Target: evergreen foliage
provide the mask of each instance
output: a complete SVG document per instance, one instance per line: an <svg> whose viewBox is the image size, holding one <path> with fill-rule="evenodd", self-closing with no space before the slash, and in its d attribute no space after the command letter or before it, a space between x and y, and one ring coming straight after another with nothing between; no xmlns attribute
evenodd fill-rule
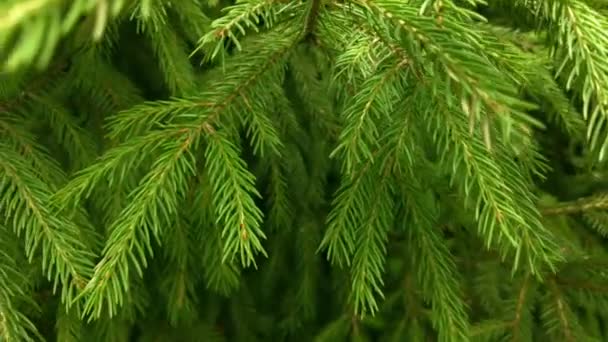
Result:
<svg viewBox="0 0 608 342"><path fill-rule="evenodd" d="M0 7L0 340L7 341L562 341L608 341L608 244L608 3L601 0L354 0L343 1L243 0L232 2L214 0L3 0Z"/></svg>

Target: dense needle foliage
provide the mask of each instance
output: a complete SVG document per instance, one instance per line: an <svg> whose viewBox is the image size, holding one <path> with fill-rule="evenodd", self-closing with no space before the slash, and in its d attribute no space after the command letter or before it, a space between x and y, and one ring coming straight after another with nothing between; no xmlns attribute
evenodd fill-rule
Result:
<svg viewBox="0 0 608 342"><path fill-rule="evenodd" d="M608 341L608 154L608 2L599 0L240 0L4 0L0 2L0 341L533 341Z"/></svg>

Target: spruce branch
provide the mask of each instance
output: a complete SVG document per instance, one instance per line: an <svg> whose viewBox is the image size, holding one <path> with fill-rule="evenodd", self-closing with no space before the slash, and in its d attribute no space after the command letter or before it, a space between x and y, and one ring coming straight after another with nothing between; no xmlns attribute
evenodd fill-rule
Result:
<svg viewBox="0 0 608 342"><path fill-rule="evenodd" d="M217 256L225 254L225 242L222 240L220 227L211 224L209 229L204 230L205 235L199 239L201 248L201 259L206 287L210 290L225 296L232 294L239 288L241 272L235 262L217 262Z"/></svg>
<svg viewBox="0 0 608 342"><path fill-rule="evenodd" d="M439 215L437 205L433 200L430 192L424 191L421 185L411 181L412 184L403 187L403 193L407 193L406 208L409 218L408 222L403 223L408 233L408 251L411 255L412 265L420 289L425 299L431 302L432 313L431 319L435 328L438 332L438 341L466 341L469 337L469 320L461 283L455 261L446 243L440 233L436 220ZM403 180L398 178L402 184L408 184Z"/></svg>
<svg viewBox="0 0 608 342"><path fill-rule="evenodd" d="M301 276L295 295L296 307L295 313L299 315L303 322L316 316L316 309L314 303L316 303L320 295L319 291L318 282L322 274L320 271L320 262L321 260L316 251L322 236L322 222L311 217L307 220L303 220L296 239L296 247L302 257L297 266Z"/></svg>
<svg viewBox="0 0 608 342"><path fill-rule="evenodd" d="M296 1L282 2L275 0L238 0L235 5L224 7L226 14L213 21L210 26L211 30L199 39L197 47L192 54L201 51L207 52L206 61L213 61L220 53L224 57L226 43L230 42L235 45L238 51L242 51L242 47L238 35L246 35L246 29L253 29L256 33L260 31L259 26L262 22L265 29L270 29L278 23L281 16L286 16L300 8L302 4Z"/></svg>
<svg viewBox="0 0 608 342"><path fill-rule="evenodd" d="M375 314L378 310L378 304L375 297L383 297L382 289L384 282L382 278L384 274L384 265L386 257L386 246L388 242L388 232L393 223L394 198L386 172L378 174L369 172L363 181L367 183L367 189L370 190L368 207L355 229L355 250L352 259L352 289L349 297L356 315ZM370 182L371 176L375 178L379 176L385 179L379 186ZM343 229L353 229L344 225Z"/></svg>
<svg viewBox="0 0 608 342"><path fill-rule="evenodd" d="M303 39L308 39L312 35L315 30L315 28L323 0L311 0L308 10L307 17L304 29L302 35Z"/></svg>
<svg viewBox="0 0 608 342"><path fill-rule="evenodd" d="M277 157L273 157L268 161L269 167L269 181L268 194L267 196L270 207L268 214L268 221L274 231L284 229L290 226L293 221L294 208L293 207L293 199L289 192L287 177L289 169L285 161Z"/></svg>
<svg viewBox="0 0 608 342"><path fill-rule="evenodd" d="M183 177L193 168L193 162L181 157L191 154L190 149L197 144L204 132L208 137L206 155L209 165L209 173L213 180L214 205L218 222L222 224L225 241L224 261L239 252L243 265L254 263L253 252L263 252L260 240L265 237L260 228L261 214L250 194L258 195L253 185L253 176L246 169L234 144L226 138L222 132L214 129L212 125L221 113L236 109L234 103L245 90L259 79L268 70L252 64L249 58L249 64L240 64L240 72L222 80L205 99L212 102L196 103L206 110L195 116L191 112L185 112L179 119L189 119L190 124L178 126L167 126L173 133L167 135L167 129L158 131L130 140L102 156L99 162L86 169L58 193L58 200L65 203L79 199L84 193L88 196L93 184L110 175L109 183L123 177L134 165L124 163L124 158L138 152L143 155L162 148L164 153L133 194L133 199L112 226L110 238L103 253L104 257L95 270L95 274L84 292L87 297L85 313L98 318L107 302L110 317L115 314L129 288L125 281L130 278L127 264L130 260L140 276L146 266L145 252L150 253L152 236L158 240L163 223L175 212L179 193L183 192L186 185ZM276 42L278 46L271 46L263 52L258 50L256 61L275 64L277 58L286 54L293 45L296 34ZM157 104L161 114L172 113L175 107L169 106L165 110ZM146 198L157 198L151 202ZM134 164L142 164L140 159ZM166 193L169 188L174 191ZM179 105L185 101L177 101Z"/></svg>
<svg viewBox="0 0 608 342"><path fill-rule="evenodd" d="M119 13L125 2L124 0L97 0L93 1L85 0L11 0L0 3L0 47L8 44L10 40L16 36L20 36L20 41L8 51L8 56L3 56L5 60L0 62L1 70L14 71L21 67L35 63L40 69L47 66L59 41L77 25L81 16L93 13L95 19L92 37L97 39L101 38L108 21Z"/></svg>
<svg viewBox="0 0 608 342"><path fill-rule="evenodd" d="M202 9L202 5L200 0L185 0L171 3L170 11L175 19L174 25L180 28L185 34L189 43L196 44L201 37L205 35L206 32L210 31L210 26L212 21Z"/></svg>
<svg viewBox="0 0 608 342"><path fill-rule="evenodd" d="M583 116L588 122L587 136L593 148L599 148L599 160L603 159L608 148L608 136L605 131L605 127L608 113L608 51L605 47L608 43L608 19L583 1L563 1L559 0L541 1L520 0L513 3L521 5L530 10L538 19L539 28L546 28L553 45L551 53L559 65L557 76L562 75L566 82L567 89L574 89L580 96L583 102Z"/></svg>
<svg viewBox="0 0 608 342"><path fill-rule="evenodd" d="M334 265L336 264L340 267L351 265L351 257L355 250L356 237L354 231L351 227L357 227L359 222L361 222L365 219L363 215L366 211L367 204L371 203L368 197L370 188L369 177L366 175L370 172L366 168L359 171L356 177L350 180L342 180L341 184L332 202L332 209L328 215L327 222L327 227L322 240L317 251L326 250L328 260Z"/></svg>
<svg viewBox="0 0 608 342"><path fill-rule="evenodd" d="M36 142L36 137L33 135L20 124L25 118L9 112L0 113L0 133L3 137L4 143L12 146L13 150L24 156L31 166L33 171L50 186L64 182L66 178L65 172L61 168L57 161L53 159L47 149Z"/></svg>
<svg viewBox="0 0 608 342"><path fill-rule="evenodd" d="M55 326L57 339L58 341L73 342L77 342L83 340L83 323L80 319L79 315L75 311L74 309L66 310L66 308L60 306L57 310L57 318Z"/></svg>
<svg viewBox="0 0 608 342"><path fill-rule="evenodd" d="M138 30L144 33L151 45L155 55L169 91L172 95L179 96L185 95L190 93L194 90L195 84L195 79L194 70L185 51L186 48L185 43L175 30L171 24L167 7L171 5L158 0L138 1L131 16L137 20Z"/></svg>
<svg viewBox="0 0 608 342"><path fill-rule="evenodd" d="M162 272L166 275L159 286L165 297L167 302L167 314L169 323L175 326L180 323L191 322L197 314L197 307L196 274L191 266L193 263L192 257L196 254L192 246L193 236L190 236L192 232L187 221L180 216L174 222L164 238L163 245L164 258L167 262L166 267Z"/></svg>
<svg viewBox="0 0 608 342"><path fill-rule="evenodd" d="M68 154L72 167L77 170L88 165L95 158L97 150L94 140L88 132L79 125L68 110L59 103L50 97L41 97L31 94L27 97L44 112L40 121L48 121L50 128L56 139Z"/></svg>
<svg viewBox="0 0 608 342"><path fill-rule="evenodd" d="M484 40L487 49L497 52L492 57L492 61L498 66L516 82L525 88L525 90L547 115L550 121L558 122L567 134L573 137L577 137L583 133L586 127L583 117L573 102L565 93L554 77L553 72L553 62L549 56L544 54L544 50L535 45L538 38L529 34L516 31L508 27L503 27L490 24L482 26L487 33Z"/></svg>
<svg viewBox="0 0 608 342"><path fill-rule="evenodd" d="M592 228L594 230L599 234L604 237L608 237L608 212L604 211L588 211L583 213L583 220L589 224Z"/></svg>
<svg viewBox="0 0 608 342"><path fill-rule="evenodd" d="M38 177L27 160L4 143L0 143L0 193L4 194L0 199L0 208L7 216L7 220L18 235L24 234L26 255L30 261L34 258L35 253L40 248L42 252L42 271L53 282L54 290L61 284L61 299L69 306L78 288L83 286L92 273L94 255L88 249L80 237L81 232L78 226L62 214L56 215L56 210L49 202L52 191L45 182Z"/></svg>
<svg viewBox="0 0 608 342"><path fill-rule="evenodd" d="M232 261L232 257L239 255L242 266L256 265L254 255L259 252L266 256L261 240L267 238L261 229L262 213L256 205L253 196L261 197L254 185L255 176L248 171L244 162L239 156L240 152L234 144L221 132L209 132L205 155L209 175L213 181L212 185L213 193L213 200L216 216L216 221L222 228L222 237L225 241L225 245L222 262Z"/></svg>
<svg viewBox="0 0 608 342"><path fill-rule="evenodd" d="M162 141L161 154L140 184L130 195L130 202L110 228L110 235L103 252L103 259L95 266L95 272L80 296L86 299L83 314L95 318L100 317L103 307L107 309L109 317L114 316L124 301L124 295L129 292L130 267L134 268L140 278L143 277L143 270L147 265L146 254L152 255L152 242L160 240L166 225L170 224L178 209L179 201L185 197L188 176L195 174L195 162L190 150L192 145L196 145L198 139L193 135L183 134L178 139Z"/></svg>
<svg viewBox="0 0 608 342"><path fill-rule="evenodd" d="M454 172L453 176L461 172L463 193L469 203L474 203L475 217L478 223L478 228L488 247L495 245L503 258L513 251L513 271L519 268L520 256L525 256L527 265L534 275L539 273L543 267L554 268L561 257L558 253L554 238L542 224L529 187L527 178L520 167L509 156L510 152L503 147L497 146L501 153L491 153L480 134L470 134L466 114L456 109L441 108L440 104L439 115L434 117L431 128L446 169L451 168ZM427 111L432 118L431 111Z"/></svg>
<svg viewBox="0 0 608 342"><path fill-rule="evenodd" d="M580 326L567 302L567 300L558 286L554 278L550 278L547 282L549 292L546 296L543 310L541 314L541 318L549 334L564 341L569 342L584 340L592 340L582 331Z"/></svg>
<svg viewBox="0 0 608 342"><path fill-rule="evenodd" d="M172 27L166 24L154 32L149 30L146 33L151 43L168 88L171 94L177 96L188 94L194 91L196 83L194 70L186 50L186 44Z"/></svg>
<svg viewBox="0 0 608 342"><path fill-rule="evenodd" d="M80 94L90 100L103 111L106 113L114 113L118 111L132 106L143 101L140 90L135 86L131 80L112 66L104 56L99 56L97 51L93 47L73 56L72 65L64 81L67 87L71 88L71 92Z"/></svg>
<svg viewBox="0 0 608 342"><path fill-rule="evenodd" d="M330 66L328 62L322 60L317 56L323 52L305 44L300 44L295 52L290 56L288 72L298 84L295 90L301 99L307 110L312 122L332 137L336 136L339 127L334 112L334 106L328 94L336 94L336 91L331 89L331 79L329 75L321 79L317 78L320 73L325 73ZM293 108L289 108L291 104L281 105L287 111L293 114ZM323 61L327 64L323 66ZM319 35L324 34L320 31ZM296 131L301 129L295 128Z"/></svg>
<svg viewBox="0 0 608 342"><path fill-rule="evenodd" d="M119 112L111 117L107 121L108 137L113 140L120 140L144 134L149 131L164 127L167 123L172 122L179 114L184 115L191 119L204 115L203 108L214 104L204 101L198 96L192 97L176 97L166 100L148 101L134 106Z"/></svg>
<svg viewBox="0 0 608 342"><path fill-rule="evenodd" d="M44 341L44 339L32 321L22 312L23 304L35 310L39 310L36 303L31 298L31 293L28 293L31 285L19 266L16 260L10 252L14 249L15 241L11 241L9 234L9 228L5 226L0 221L0 336L3 341Z"/></svg>
<svg viewBox="0 0 608 342"><path fill-rule="evenodd" d="M379 132L375 122L381 119L390 120L386 114L391 112L396 100L405 92L402 86L400 71L407 66L409 61L407 59L394 63L390 62L377 68L374 75L366 79L363 84L359 86L360 90L347 104L343 114L345 122L342 133L338 139L338 145L331 155L341 154L345 174L351 174L354 167L364 161L372 158L372 151L379 148L375 145L379 138Z"/></svg>
<svg viewBox="0 0 608 342"><path fill-rule="evenodd" d="M545 207L540 209L543 215L569 215L582 213L608 209L608 194L602 194L604 193L595 195L578 199L573 201L562 203L552 207Z"/></svg>
<svg viewBox="0 0 608 342"><path fill-rule="evenodd" d="M442 100L450 104L454 102L453 94L457 96L463 110L473 123L489 120L481 114L495 115L507 128L515 122L521 122L539 127L543 125L525 112L535 106L520 99L516 85L503 76L502 72L489 62L490 58L483 55L484 50L482 41L484 33L473 26L464 27L459 19L446 14L439 29L434 18L419 16L417 7L393 0L368 2L364 0L355 2L356 6L350 10L363 24L371 24L380 36L392 36L396 41L405 42L402 46L413 60L411 65L425 71L434 85L440 85L448 91ZM374 17L381 16L386 19L382 22L375 20L370 23L370 13ZM433 62L431 69L426 66L430 58ZM508 133L509 129L502 131Z"/></svg>
<svg viewBox="0 0 608 342"><path fill-rule="evenodd" d="M127 177L132 174L134 169L143 164L147 156L157 151L166 140L172 138L178 139L180 135L184 132L183 128L177 127L171 129L152 131L147 134L133 138L108 151L100 157L97 162L76 173L72 180L65 185L55 193L53 195L52 200L59 208L74 208L81 200L90 197L93 190L101 181L106 181L110 187L122 184Z"/></svg>
<svg viewBox="0 0 608 342"><path fill-rule="evenodd" d="M223 255L225 248L225 242L221 237L221 230L214 222L214 209L212 199L212 191L210 179L206 167L197 177L196 187L193 188L192 197L192 204L188 211L192 221L191 229L194 229L193 238L193 246L196 250L196 255L200 255L200 259L203 272L203 277L208 289L224 296L230 295L239 287L240 275L240 271L234 262L218 262L218 256Z"/></svg>

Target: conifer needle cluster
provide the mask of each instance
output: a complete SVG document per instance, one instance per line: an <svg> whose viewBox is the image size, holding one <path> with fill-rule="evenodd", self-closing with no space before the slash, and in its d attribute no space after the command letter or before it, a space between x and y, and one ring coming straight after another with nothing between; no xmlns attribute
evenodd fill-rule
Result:
<svg viewBox="0 0 608 342"><path fill-rule="evenodd" d="M598 0L359 0L4 0L0 5L0 341L456 341L608 341L608 165L608 3Z"/></svg>

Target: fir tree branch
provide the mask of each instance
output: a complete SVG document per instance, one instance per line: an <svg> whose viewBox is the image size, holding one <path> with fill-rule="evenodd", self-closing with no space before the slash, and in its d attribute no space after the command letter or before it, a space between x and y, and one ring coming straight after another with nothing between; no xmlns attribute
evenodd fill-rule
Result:
<svg viewBox="0 0 608 342"><path fill-rule="evenodd" d="M346 105L344 116L345 123L336 148L332 153L332 156L341 153L345 174L351 174L354 167L365 160L372 160L372 151L379 148L375 145L379 138L379 133L374 121L384 117L388 120L385 113L390 113L395 102L404 91L399 72L409 64L407 59L394 64L389 62L387 66L377 68L375 75L365 80L357 94Z"/></svg>
<svg viewBox="0 0 608 342"><path fill-rule="evenodd" d="M323 0L312 0L310 3L307 15L305 26L302 35L303 39L308 39L312 35L315 30L315 27L319 13Z"/></svg>
<svg viewBox="0 0 608 342"><path fill-rule="evenodd" d="M0 134L2 134L5 144L11 145L15 151L24 156L31 165L34 172L50 186L65 182L66 176L57 161L52 158L47 150L36 142L36 138L29 132L22 127L19 123L24 121L25 118L9 113L0 113Z"/></svg>
<svg viewBox="0 0 608 342"><path fill-rule="evenodd" d="M80 239L80 229L64 216L51 214L56 212L53 207L49 205L49 200L52 190L33 172L28 162L20 155L16 153L7 145L0 143L0 192L6 194L0 198L0 207L5 213L14 230L19 234L24 232L26 254L30 262L38 248L42 248L42 270L49 279L53 279L54 288L62 284L61 298L69 306L77 288L81 288L86 282L92 272L93 264L92 260L94 256Z"/></svg>
<svg viewBox="0 0 608 342"><path fill-rule="evenodd" d="M0 336L3 341L44 341L44 339L32 321L20 310L24 304L39 311L39 309L36 304L31 298L29 281L23 273L15 259L10 253L14 248L16 241L10 241L8 234L9 229L0 222Z"/></svg>
<svg viewBox="0 0 608 342"><path fill-rule="evenodd" d="M454 108L438 109L443 114L434 118L431 128L442 156L440 159L447 169L451 168L455 173L462 172L463 181L462 190L467 200L475 203L474 209L479 231L485 240L488 247L492 245L497 247L500 254L504 257L510 252L514 252L513 261L513 272L519 267L520 256L525 256L527 265L534 275L539 273L543 267L555 268L557 262L563 258L558 253L553 235L540 223L540 213L536 207L528 184L528 180L521 168L509 156L509 152L503 147L498 146L500 153L491 153L479 134L470 134L466 114ZM431 110L427 116L433 116Z"/></svg>
<svg viewBox="0 0 608 342"><path fill-rule="evenodd" d="M209 132L208 145L205 154L209 176L214 180L212 186L214 207L216 211L216 222L222 225L222 236L226 242L222 262L231 261L233 256L239 255L242 266L256 265L254 255L258 252L267 255L260 241L266 238L260 226L263 214L255 204L253 196L261 197L254 186L254 176L247 170L244 161L239 157L240 151L221 132Z"/></svg>
<svg viewBox="0 0 608 342"><path fill-rule="evenodd" d="M369 198L368 207L362 214L362 219L355 228L355 250L352 261L352 288L350 296L353 305L353 309L356 315L374 314L378 311L377 296L383 297L382 288L384 284L383 277L388 237L387 233L392 225L394 217L392 213L394 205L394 200L391 187L386 172L375 173L369 172L362 181L367 182L366 189L371 191ZM384 180L378 185L374 186L370 184L370 178L379 176ZM342 229L354 229L346 226Z"/></svg>
<svg viewBox="0 0 608 342"><path fill-rule="evenodd" d="M133 13L138 22L138 27L147 37L154 51L167 86L171 94L175 96L182 96L192 92L195 86L194 71L189 59L185 51L185 45L182 39L175 31L168 19L167 4L163 4L163 2L158 0L150 0L146 1L139 1Z"/></svg>
<svg viewBox="0 0 608 342"><path fill-rule="evenodd" d="M211 181L206 169L198 175L196 186L192 196L192 204L189 211L193 221L192 228L196 233L194 236L194 242L197 252L196 254L201 256L200 260L203 271L203 277L206 283L207 288L224 296L230 295L239 287L240 277L240 271L234 262L218 262L218 256L223 255L225 250L225 241L222 240L220 228L214 222L214 214L215 210L213 206L212 195Z"/></svg>
<svg viewBox="0 0 608 342"><path fill-rule="evenodd" d="M0 46L6 45L10 38L20 35L20 41L8 51L8 56L3 56L5 60L0 62L0 66L9 71L14 71L21 67L35 62L39 68L47 66L60 39L73 29L78 23L81 16L95 12L95 25L92 36L99 40L109 19L119 13L125 1L121 0L74 0L70 1L60 0L10 0L0 5Z"/></svg>
<svg viewBox="0 0 608 342"><path fill-rule="evenodd" d="M40 121L49 121L49 126L59 143L68 154L71 165L74 169L78 170L87 165L93 160L97 153L96 145L93 139L86 130L79 126L70 113L61 104L49 97L40 97L29 93L28 97L33 103L41 107L44 114Z"/></svg>
<svg viewBox="0 0 608 342"><path fill-rule="evenodd" d="M526 274L523 279L521 286L518 292L515 310L515 315L511 324L513 332L512 335L514 341L519 341L522 329L521 329L525 307L527 310L527 307L525 306L526 302L529 302L528 295L531 280L530 279L530 275Z"/></svg>
<svg viewBox="0 0 608 342"><path fill-rule="evenodd" d="M600 147L599 158L602 160L608 148L608 136L605 132L605 126L608 114L608 65L608 50L596 47L608 45L608 37L604 34L608 29L608 19L582 1L563 1L559 0L541 1L520 0L513 3L527 7L539 20L539 29L548 26L549 37L554 45L551 52L559 62L558 76L565 72L564 77L567 89L575 89L583 101L583 117L588 120L588 129L587 134L592 147Z"/></svg>
<svg viewBox="0 0 608 342"><path fill-rule="evenodd" d="M192 263L192 257L196 254L192 247L192 237L188 222L180 217L174 221L171 230L164 239L163 244L164 259L167 261L166 267L163 271L163 278L159 286L166 298L167 302L167 311L168 319L170 324L176 326L181 323L185 323L192 322L198 313L197 306L198 302L196 287L196 271L191 267Z"/></svg>
<svg viewBox="0 0 608 342"><path fill-rule="evenodd" d="M205 51L209 54L205 57L206 61L213 61L220 53L224 56L226 43L230 42L234 44L238 51L242 51L241 43L237 36L237 32L242 35L246 35L246 29L251 29L259 33L259 24L262 23L266 29L270 29L276 25L280 16L285 16L302 6L300 2L290 1L285 3L274 0L238 0L235 5L225 7L224 9L227 13L211 23L211 30L198 40L197 48L193 52L193 54L199 51Z"/></svg>
<svg viewBox="0 0 608 342"><path fill-rule="evenodd" d="M590 211L601 210L608 209L608 194L600 194L582 198L569 202L561 203L555 206L551 207L546 207L539 209L543 215L569 215L582 213Z"/></svg>
<svg viewBox="0 0 608 342"><path fill-rule="evenodd" d="M127 177L132 174L134 169L143 164L146 157L157 151L166 140L173 138L178 139L180 135L184 133L184 129L179 127L173 127L173 129L168 129L160 131L153 131L148 134L133 138L116 147L111 149L100 157L97 162L76 173L72 180L53 195L52 200L55 203L61 208L70 208L74 207L84 198L88 198L91 194L96 185L103 181L107 181L109 187L122 184Z"/></svg>
<svg viewBox="0 0 608 342"><path fill-rule="evenodd" d="M408 248L419 286L425 299L430 300L432 307L431 321L438 332L438 341L466 341L469 337L469 320L457 268L450 251L443 238L439 234L436 219L439 215L431 193L423 191L420 184L415 183L403 187L408 196L406 203L410 220L406 223L404 228L408 231ZM399 178L401 184L408 184Z"/></svg>
<svg viewBox="0 0 608 342"><path fill-rule="evenodd" d="M435 19L418 16L418 9L409 4L390 1L364 1L356 2L357 7L351 10L363 24L369 23L368 14L385 17L385 22L372 21L372 25L380 35L395 36L394 40L411 42L402 46L413 60L412 64L419 69L426 70L425 74L430 77L433 84L439 84L447 90L444 101L451 105L453 94L457 95L463 110L473 123L480 121L482 114L497 114L497 118L507 126L511 126L514 120L542 127L540 123L525 112L533 106L519 99L517 86L505 78L498 68L489 62L490 58L482 55L484 50L482 42L483 32L471 26L465 29L459 19L446 15L438 31ZM432 68L426 68L429 58L434 61Z"/></svg>
<svg viewBox="0 0 608 342"><path fill-rule="evenodd" d="M265 238L260 228L261 215L250 194L258 193L253 186L253 176L245 169L234 145L211 126L220 114L230 109L235 110L234 103L247 87L258 81L268 68L259 69L259 65L252 65L249 58L249 64L243 65L240 73L236 73L230 78L224 78L207 98L205 115L197 114L195 122L184 126L170 126L178 137L172 139L165 129L131 140L119 147L111 150L96 164L86 169L60 192L59 201L66 203L75 198L80 198L85 190L90 192L91 185L117 169L125 170L116 174L123 176L132 165L124 165L123 158L144 148L149 151L162 147L167 149L133 194L133 200L124 210L111 229L111 235L104 251L104 257L95 270L95 274L83 293L86 297L85 313L98 318L106 303L110 316L115 314L129 288L127 282L129 271L127 267L129 259L140 276L146 266L145 249L150 253L151 234L158 240L161 233L160 228L170 215L175 212L179 194L186 185L183 179L194 163L183 159L181 155L189 155L191 147L196 145L203 133L208 135L208 147L206 153L213 182L213 195L217 218L224 226L225 246L224 259L231 258L238 252L244 265L253 263L253 251L263 251L259 238ZM277 42L264 51L257 51L257 61L270 64L287 53L294 43L295 34ZM190 111L181 119L193 119ZM148 201L147 198L156 198L158 201ZM163 137L157 136L158 132L165 133Z"/></svg>
<svg viewBox="0 0 608 342"><path fill-rule="evenodd" d="M60 306L57 310L57 320L55 325L57 341L74 342L82 341L83 337L83 323L78 315L73 308L68 311L67 312L65 307Z"/></svg>
<svg viewBox="0 0 608 342"><path fill-rule="evenodd" d="M195 163L190 151L191 145L196 144L198 139L192 135L182 135L178 139L166 141L161 146L163 154L157 160L150 171L131 195L131 201L110 228L110 235L103 252L103 259L96 265L94 274L81 295L86 299L83 314L96 318L100 316L103 308L107 306L109 316L113 317L117 312L118 307L123 304L124 296L129 290L129 281L130 268L134 267L139 277L143 277L143 269L147 266L146 253L152 255L152 243L159 240L165 226L171 223L171 218L177 213L180 200L184 198L189 174L195 174Z"/></svg>

